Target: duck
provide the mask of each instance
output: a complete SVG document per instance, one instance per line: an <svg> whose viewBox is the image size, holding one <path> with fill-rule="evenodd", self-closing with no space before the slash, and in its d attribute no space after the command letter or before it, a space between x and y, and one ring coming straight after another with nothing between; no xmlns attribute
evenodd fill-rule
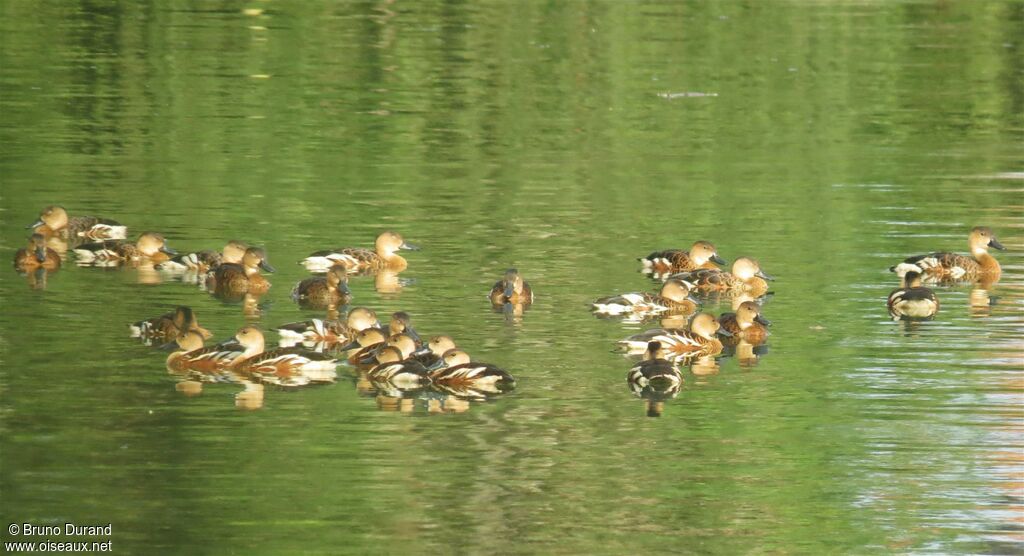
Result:
<svg viewBox="0 0 1024 556"><path fill-rule="evenodd" d="M374 249L360 248L338 248L314 252L299 262L312 272L323 272L338 264L345 266L351 272L386 269L396 271L404 270L407 266L407 261L396 253L399 249L416 251L420 248L406 242L399 233L386 230L377 237Z"/></svg>
<svg viewBox="0 0 1024 556"><path fill-rule="evenodd" d="M127 227L113 220L89 216L69 217L67 212L62 206L52 205L44 208L37 220L26 227L44 235L53 234L76 242L87 241L126 240Z"/></svg>
<svg viewBox="0 0 1024 556"><path fill-rule="evenodd" d="M134 263L146 262L156 264L168 260L170 255L174 255L178 252L167 246L165 238L161 234L153 232L146 232L141 234L135 244L118 240L82 244L74 248L79 264L90 265L111 266L127 262Z"/></svg>
<svg viewBox="0 0 1024 556"><path fill-rule="evenodd" d="M251 325L240 328L236 333L234 338L243 347L243 352L231 365L233 370L255 378L258 382L286 386L303 386L313 383L330 383L335 381L338 362L334 357L298 348L277 348L266 351L264 335L261 330Z"/></svg>
<svg viewBox="0 0 1024 556"><path fill-rule="evenodd" d="M763 343L769 334L767 327L772 323L761 315L761 306L752 301L745 301L738 306L735 313L724 313L718 317L721 328L732 334L731 340L735 343L742 340L755 345Z"/></svg>
<svg viewBox="0 0 1024 556"><path fill-rule="evenodd" d="M701 313L696 315L691 323L689 331L654 329L658 332L653 334L647 332L638 334L620 341L619 344L625 347L628 353L641 353L647 350L651 341L657 341L661 343L667 358L676 359L712 356L721 353L723 345L717 336L731 337L731 333L721 328L720 324L714 316L708 313Z"/></svg>
<svg viewBox="0 0 1024 556"><path fill-rule="evenodd" d="M400 389L420 388L430 383L427 369L418 361L404 357L400 349L393 346L385 346L377 355L378 364L367 372L367 377L373 382L385 382Z"/></svg>
<svg viewBox="0 0 1024 556"><path fill-rule="evenodd" d="M699 302L690 295L692 289L691 284L681 280L668 280L663 285L659 294L643 293L628 293L596 300L592 305L593 311L600 314L617 315L632 313L645 313L654 314L666 312L685 314L695 312L699 306Z"/></svg>
<svg viewBox="0 0 1024 556"><path fill-rule="evenodd" d="M241 264L245 252L249 247L247 243L236 240L230 240L220 252L213 250L204 250L180 254L160 264L156 268L160 270L181 272L192 271L200 274L204 274L224 263Z"/></svg>
<svg viewBox="0 0 1024 556"><path fill-rule="evenodd" d="M388 326L388 332L392 335L406 333L415 341L417 347L422 346L422 341L419 335L412 326L412 320L410 315L404 311L398 311L392 314Z"/></svg>
<svg viewBox="0 0 1024 556"><path fill-rule="evenodd" d="M443 366L429 372L429 377L432 384L444 388L449 388L474 390L478 392L495 394L515 387L516 381L514 377L503 369L490 364L473 362L467 352L457 349L450 349L443 354L442 359Z"/></svg>
<svg viewBox="0 0 1024 556"><path fill-rule="evenodd" d="M334 344L351 341L356 333L367 328L380 328L381 325L375 312L365 307L357 307L350 310L344 321L337 319L313 319L285 324L280 326L276 329L283 342L308 342Z"/></svg>
<svg viewBox="0 0 1024 556"><path fill-rule="evenodd" d="M922 285L922 273L910 270L903 275L903 285L890 293L887 300L887 306L889 314L893 320L929 320L939 311L939 301L932 290Z"/></svg>
<svg viewBox="0 0 1024 556"><path fill-rule="evenodd" d="M166 366L169 371L176 374L182 374L191 371L199 374L204 382L219 382L231 375L232 364L244 353L242 347L235 343L224 343L213 346L204 347L204 338L200 333L190 330L186 330L178 334L173 341L166 344L161 348L168 350L176 350L167 357Z"/></svg>
<svg viewBox="0 0 1024 556"><path fill-rule="evenodd" d="M203 340L211 338L213 334L199 325L192 309L187 306L178 306L175 310L156 317L136 322L129 325L131 336L142 338L150 342L154 340L159 340L164 342L172 340L182 333L188 331L198 333Z"/></svg>
<svg viewBox="0 0 1024 556"><path fill-rule="evenodd" d="M717 269L702 269L690 272L674 274L671 278L681 280L692 284L695 289L703 293L724 292L731 294L745 293L758 297L767 293L768 286L766 281L775 279L763 272L758 261L749 257L739 257L732 264L731 273Z"/></svg>
<svg viewBox="0 0 1024 556"><path fill-rule="evenodd" d="M643 265L643 271L658 274L664 274L693 271L700 269L717 269L719 265L725 265L726 261L717 254L717 249L711 242L700 240L694 243L688 251L676 249L657 251L651 253L645 257L638 259Z"/></svg>
<svg viewBox="0 0 1024 556"><path fill-rule="evenodd" d="M367 328L356 333L350 342L338 349L341 351L349 351L348 362L357 366L375 363L377 353L381 348L385 346L388 336L383 329L377 328Z"/></svg>
<svg viewBox="0 0 1024 556"><path fill-rule="evenodd" d="M271 274L276 270L269 264L265 250L258 247L249 247L245 252L240 263L225 263L220 265L207 275L207 289L221 293L233 294L246 293L261 294L269 290L271 284L259 273L260 269Z"/></svg>
<svg viewBox="0 0 1024 556"><path fill-rule="evenodd" d="M1001 273L1001 267L998 261L988 252L990 247L1000 250L1007 249L998 241L990 227L979 226L972 229L968 238L970 257L948 252L939 252L911 257L888 269L902 278L907 272L915 272L921 275L924 280L930 282L998 280Z"/></svg>
<svg viewBox="0 0 1024 556"><path fill-rule="evenodd" d="M627 374L627 381L634 392L639 392L650 385L654 385L668 389L679 386L683 382L683 378L676 365L665 358L665 351L661 342L657 341L649 341L642 360L630 369Z"/></svg>
<svg viewBox="0 0 1024 556"><path fill-rule="evenodd" d="M503 305L507 303L516 304L531 304L534 299L534 295L530 286L522 277L516 268L509 268L505 273L502 279L496 282L491 289L489 295L492 304L497 305Z"/></svg>
<svg viewBox="0 0 1024 556"><path fill-rule="evenodd" d="M60 268L61 264L61 259L59 253L46 245L46 240L43 234L37 233L33 233L29 238L27 247L18 250L15 255L14 260L15 267L23 271L32 271L41 268L47 270L55 270Z"/></svg>
<svg viewBox="0 0 1024 556"><path fill-rule="evenodd" d="M348 303L352 297L348 285L348 274L344 266L336 265L329 270L324 276L316 276L302 280L292 289L291 296L294 301L306 306L331 307Z"/></svg>

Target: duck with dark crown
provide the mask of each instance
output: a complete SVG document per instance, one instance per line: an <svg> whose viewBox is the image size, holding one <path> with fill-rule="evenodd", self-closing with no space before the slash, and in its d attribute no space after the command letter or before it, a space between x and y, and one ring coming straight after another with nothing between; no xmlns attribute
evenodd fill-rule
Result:
<svg viewBox="0 0 1024 556"><path fill-rule="evenodd" d="M344 321L337 319L313 319L285 324L280 326L276 329L280 336L282 347L287 347L300 342L318 344L322 343L331 346L339 343L351 341L358 332L368 328L379 328L381 325L375 312L365 307L357 307L350 310Z"/></svg>
<svg viewBox="0 0 1024 556"><path fill-rule="evenodd" d="M203 339L207 339L213 336L210 332L199 325L192 309L187 306L178 306L175 310L156 317L135 322L129 325L131 336L141 338L148 344L156 341L165 342L170 341L186 331L196 332Z"/></svg>
<svg viewBox="0 0 1024 556"><path fill-rule="evenodd" d="M731 338L727 338L728 342L735 344L742 340L754 345L763 343L769 334L767 327L771 325L770 321L763 317L761 313L761 306L752 301L745 301L739 305L735 313L723 313L718 319L723 329L732 334Z"/></svg>
<svg viewBox="0 0 1024 556"><path fill-rule="evenodd" d="M894 320L927 320L933 318L939 309L939 301L932 290L922 286L922 275L915 271L907 271L903 276L903 285L890 293L887 300L887 306L890 317Z"/></svg>

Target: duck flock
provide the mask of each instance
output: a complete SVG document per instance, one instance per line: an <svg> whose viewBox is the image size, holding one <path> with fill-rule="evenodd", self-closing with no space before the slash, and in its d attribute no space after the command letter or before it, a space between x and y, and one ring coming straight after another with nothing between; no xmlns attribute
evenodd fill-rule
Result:
<svg viewBox="0 0 1024 556"><path fill-rule="evenodd" d="M400 400L412 398L482 400L514 389L515 377L497 366L473 361L450 336L437 335L424 342L405 311L394 312L385 327L371 309L355 306L342 317L337 310L352 301L347 279L351 274L398 273L409 264L398 251L419 249L389 230L379 235L373 248L338 248L316 251L299 262L314 275L295 284L290 296L303 307L327 309L327 317L278 325L278 346L268 346L264 332L252 324L239 328L229 340L206 346L213 333L200 326L193 310L187 306L130 324L131 335L172 352L165 361L168 370L181 378L179 389L192 394L200 392L204 383L233 383L245 386L235 399L241 407L261 407L264 384L290 388L335 382L339 364L345 359L358 373L360 389ZM761 312L771 278L752 257L738 257L726 271L713 243L699 240L688 249L659 250L639 259L645 272L662 283L658 292L632 292L597 299L591 306L595 315L641 323L658 318L660 326L630 336L618 342L622 352L642 359L627 372L627 381L634 393L654 402L676 395L683 381L679 365L689 365L694 372L710 365L725 349L736 350L743 362L755 361L769 334L770 323ZM155 270L178 274L221 298L238 299L267 292L271 285L261 272L274 273L265 249L232 239L221 249L180 254L168 247L163 235L145 231L133 242L127 241L127 228L116 221L88 216L71 216L59 205L43 209L25 248L16 252L14 266L38 282L62 265L62 255L71 250L81 266L151 265ZM890 268L903 282L887 298L887 311L894 320L924 320L933 318L940 308L935 292L922 284L995 283L1002 269L988 248L1004 249L988 227L975 227L968 236L970 255L940 252L911 257ZM509 269L487 294L494 307L519 314L533 302L533 291L516 269ZM699 309L709 298L727 299L734 310L716 317ZM649 414L658 411L649 403Z"/></svg>

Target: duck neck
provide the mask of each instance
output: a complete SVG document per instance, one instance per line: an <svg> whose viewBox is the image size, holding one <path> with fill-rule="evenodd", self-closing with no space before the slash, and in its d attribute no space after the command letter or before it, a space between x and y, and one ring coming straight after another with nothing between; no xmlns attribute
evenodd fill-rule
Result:
<svg viewBox="0 0 1024 556"><path fill-rule="evenodd" d="M1001 271L1000 263L986 250L981 250L973 253L975 259L980 265L986 274L999 274Z"/></svg>

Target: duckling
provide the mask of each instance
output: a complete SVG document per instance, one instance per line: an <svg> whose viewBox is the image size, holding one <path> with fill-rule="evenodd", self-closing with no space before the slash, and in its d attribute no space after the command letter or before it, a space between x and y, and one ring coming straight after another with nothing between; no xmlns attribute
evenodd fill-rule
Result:
<svg viewBox="0 0 1024 556"><path fill-rule="evenodd" d="M676 387L682 382L683 378L675 364L665 359L665 352L660 341L650 341L641 362L632 367L627 374L627 381L634 392L639 392L652 383L669 388Z"/></svg>
<svg viewBox="0 0 1024 556"><path fill-rule="evenodd" d="M233 364L243 353L241 346L234 344L219 344L214 346L204 347L204 337L196 331L186 330L176 336L175 340L162 347L166 350L177 348L166 360L166 366L169 372L180 374L192 371L198 374L203 382L221 382L231 375L229 370Z"/></svg>
<svg viewBox="0 0 1024 556"><path fill-rule="evenodd" d="M758 297L767 292L767 280L775 280L762 271L758 262L750 257L740 257L734 261L731 273L716 269L703 269L691 272L672 275L671 278L682 280L691 283L699 291L703 293L719 292L740 293L745 293Z"/></svg>
<svg viewBox="0 0 1024 556"><path fill-rule="evenodd" d="M260 382L286 386L302 386L312 383L329 383L335 380L338 361L330 356L298 348L280 348L265 350L264 334L255 326L245 326L237 331L235 338L244 349L242 355L232 363L232 368L236 371L253 377Z"/></svg>
<svg viewBox="0 0 1024 556"><path fill-rule="evenodd" d="M648 313L655 314L664 312L681 313L693 313L698 308L699 302L690 295L692 287L689 283L679 280L669 280L664 283L659 294L641 293L630 293L599 299L592 304L594 312L602 314L619 315L626 313Z"/></svg>
<svg viewBox="0 0 1024 556"><path fill-rule="evenodd" d="M210 250L205 250L177 255L169 260L162 263L155 268L159 270L182 272L193 271L199 274L204 274L224 263L241 264L245 251L250 247L246 243L236 240L229 240L221 252Z"/></svg>
<svg viewBox="0 0 1024 556"><path fill-rule="evenodd" d="M742 340L755 345L763 343L769 334L767 328L772 323L761 315L761 306L752 301L745 301L739 305L735 313L723 313L718 319L723 329L732 334L732 343L736 343Z"/></svg>
<svg viewBox="0 0 1024 556"><path fill-rule="evenodd" d="M291 296L293 300L305 306L324 307L332 307L348 303L351 299L351 292L348 286L348 275L345 267L338 265L331 268L325 276L315 276L301 281L292 289Z"/></svg>
<svg viewBox="0 0 1024 556"><path fill-rule="evenodd" d="M245 252L240 263L224 263L217 267L214 271L207 275L207 288L217 293L233 294L244 293L263 294L270 288L270 283L259 273L260 269L272 274L275 270L269 263L264 249L257 247L250 247Z"/></svg>
<svg viewBox="0 0 1024 556"><path fill-rule="evenodd" d="M516 268L510 268L505 273L503 278L495 283L489 293L489 297L493 305L502 305L507 303L516 304L531 304L534 299L534 295L530 286L521 276Z"/></svg>
<svg viewBox="0 0 1024 556"><path fill-rule="evenodd" d="M725 260L718 256L716 247L710 242L701 240L694 243L688 251L677 249L651 252L647 257L637 259L642 262L644 272L659 274L675 273L705 269L717 269L716 263L720 265L726 264Z"/></svg>
<svg viewBox="0 0 1024 556"><path fill-rule="evenodd" d="M932 290L922 286L922 274L911 269L903 275L903 287L894 290L889 294L887 302L888 311L893 320L924 320L931 319L939 309L939 301Z"/></svg>
<svg viewBox="0 0 1024 556"><path fill-rule="evenodd" d="M732 337L731 333L721 328L719 322L713 315L706 313L701 313L695 316L690 326L690 331L676 330L667 330L653 336L643 333L629 337L619 342L630 353L637 353L648 348L650 342L656 341L661 343L667 357L674 359L700 357L719 354L723 348L723 344L716 336Z"/></svg>
<svg viewBox="0 0 1024 556"><path fill-rule="evenodd" d="M938 252L912 257L889 269L902 278L907 272L917 272L930 282L955 281L977 281L982 280L997 281L1001 273L1000 263L988 252L989 246L1002 251L1006 249L997 239L989 227L976 227L971 230L968 240L971 257L948 252Z"/></svg>
<svg viewBox="0 0 1024 556"><path fill-rule="evenodd" d="M484 363L472 362L469 356L466 352L456 349L446 351L442 358L444 367L430 371L429 377L434 386L471 389L479 392L495 394L514 388L516 381L514 377L507 372L493 365Z"/></svg>
<svg viewBox="0 0 1024 556"><path fill-rule="evenodd" d="M26 227L44 234L51 233L78 243L87 240L91 241L122 240L126 239L127 228L116 221L88 216L69 217L65 209L60 206L52 205L43 209L38 219L32 224Z"/></svg>
<svg viewBox="0 0 1024 556"><path fill-rule="evenodd" d="M314 319L281 325L277 329L283 342L295 343L300 341L307 342L334 344L351 341L356 333L367 328L380 328L380 323L375 312L365 307L356 307L349 312L344 322L337 319Z"/></svg>
<svg viewBox="0 0 1024 556"><path fill-rule="evenodd" d="M167 246L165 238L160 234L152 232L144 232L134 244L121 241L109 241L83 244L75 248L74 252L78 258L78 264L109 266L120 264L124 262L148 262L154 264L160 263L169 259L169 255L174 255L178 252Z"/></svg>
<svg viewBox="0 0 1024 556"><path fill-rule="evenodd" d="M166 313L160 316L136 322L130 325L131 337L143 338L147 343L157 340L163 342L172 340L185 331L196 332L203 339L208 339L213 336L208 330L198 325L195 315L191 308L186 306L178 306L174 311Z"/></svg>
<svg viewBox="0 0 1024 556"><path fill-rule="evenodd" d="M371 381L388 383L400 389L418 388L430 383L427 370L421 363L413 359L406 359L398 347L386 346L377 355L378 364L367 372L367 376Z"/></svg>
<svg viewBox="0 0 1024 556"><path fill-rule="evenodd" d="M311 254L300 262L311 272L322 272L337 264L343 265L351 272L365 270L389 269L395 271L404 270L407 266L407 261L395 253L399 250L419 250L419 248L404 241L401 235L395 232L385 231L378 236L375 243L375 249L357 248L340 248L318 251Z"/></svg>
<svg viewBox="0 0 1024 556"><path fill-rule="evenodd" d="M47 270L55 270L60 268L61 264L61 260L59 254L54 250L46 246L46 238L41 234L35 233L30 236L27 247L18 250L15 255L14 260L15 267L23 271L32 271L39 268Z"/></svg>

